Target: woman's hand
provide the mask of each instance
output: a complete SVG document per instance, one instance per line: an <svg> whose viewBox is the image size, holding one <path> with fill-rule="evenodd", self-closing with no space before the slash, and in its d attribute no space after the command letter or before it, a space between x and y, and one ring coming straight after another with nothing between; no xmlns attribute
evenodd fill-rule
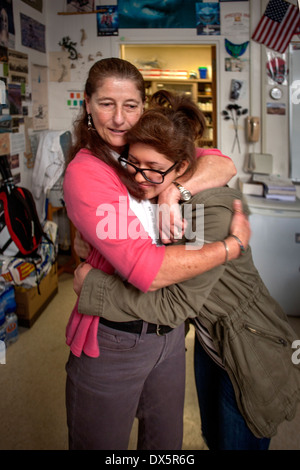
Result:
<svg viewBox="0 0 300 470"><path fill-rule="evenodd" d="M91 265L85 262L83 263L82 263L75 269L74 274L73 284L73 288L76 294L79 296L86 276L91 269L93 269Z"/></svg>
<svg viewBox="0 0 300 470"><path fill-rule="evenodd" d="M243 212L242 200L234 200L233 205L234 214L232 220L230 228L230 234L234 235L239 238L242 243L243 247L246 249L248 245L251 234L250 224L247 217Z"/></svg>
<svg viewBox="0 0 300 470"><path fill-rule="evenodd" d="M182 215L179 203L180 199L180 193L174 184L172 184L164 190L158 197L159 211L159 228L160 238L163 244L168 244L172 243L182 237L186 227L186 220L182 218Z"/></svg>
<svg viewBox="0 0 300 470"><path fill-rule="evenodd" d="M85 242L81 236L80 232L77 229L76 231L74 241L74 249L77 255L82 259L87 259L92 250L90 245L86 242Z"/></svg>

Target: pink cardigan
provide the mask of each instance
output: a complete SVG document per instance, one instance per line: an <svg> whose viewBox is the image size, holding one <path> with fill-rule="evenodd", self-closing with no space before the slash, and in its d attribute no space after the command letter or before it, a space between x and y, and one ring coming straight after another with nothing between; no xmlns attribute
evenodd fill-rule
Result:
<svg viewBox="0 0 300 470"><path fill-rule="evenodd" d="M94 267L111 274L117 271L123 277L142 291L146 292L159 271L165 252L165 246L157 247L138 221L134 213L130 210L127 190L112 168L94 156L86 149L82 149L67 167L64 182L64 195L68 216L87 242L94 247L87 261ZM97 337L99 317L79 314L77 308L77 301L70 318L66 330L66 341L74 355L79 357L83 351L87 355L93 357L99 357L99 347ZM197 149L197 156L212 154L223 156L220 151L209 149ZM133 239L128 234L130 227L138 225L139 238Z"/></svg>

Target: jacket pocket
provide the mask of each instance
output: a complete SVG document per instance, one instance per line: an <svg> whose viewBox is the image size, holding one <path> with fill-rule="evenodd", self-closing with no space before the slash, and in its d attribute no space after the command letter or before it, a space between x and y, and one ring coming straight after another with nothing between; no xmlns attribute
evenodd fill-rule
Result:
<svg viewBox="0 0 300 470"><path fill-rule="evenodd" d="M248 401L264 406L271 403L281 390L285 388L289 379L291 367L291 352L288 339L281 335L271 332L251 323L243 323L239 331L230 342L231 355L234 357L234 367L239 378L239 382Z"/></svg>
<svg viewBox="0 0 300 470"><path fill-rule="evenodd" d="M287 348L288 344L287 340L280 336L262 330L250 325L246 322L244 325L245 330L249 331L250 333L275 343L283 346Z"/></svg>

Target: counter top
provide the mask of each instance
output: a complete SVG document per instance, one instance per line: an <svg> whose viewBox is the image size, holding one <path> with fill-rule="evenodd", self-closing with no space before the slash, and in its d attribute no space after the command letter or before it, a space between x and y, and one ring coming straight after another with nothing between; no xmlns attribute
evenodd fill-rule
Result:
<svg viewBox="0 0 300 470"><path fill-rule="evenodd" d="M253 196L245 195L246 200L249 205L250 209L255 209L272 210L280 212L289 211L296 212L300 212L300 199L297 198L295 202L276 200L272 200L257 196Z"/></svg>

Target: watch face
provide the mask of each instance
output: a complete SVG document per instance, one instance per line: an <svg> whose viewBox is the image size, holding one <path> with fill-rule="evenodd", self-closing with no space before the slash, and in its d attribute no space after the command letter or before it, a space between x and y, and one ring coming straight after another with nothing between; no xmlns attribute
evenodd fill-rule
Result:
<svg viewBox="0 0 300 470"><path fill-rule="evenodd" d="M187 201L189 201L191 198L191 193L187 190L186 190L181 193L182 195L182 200Z"/></svg>

